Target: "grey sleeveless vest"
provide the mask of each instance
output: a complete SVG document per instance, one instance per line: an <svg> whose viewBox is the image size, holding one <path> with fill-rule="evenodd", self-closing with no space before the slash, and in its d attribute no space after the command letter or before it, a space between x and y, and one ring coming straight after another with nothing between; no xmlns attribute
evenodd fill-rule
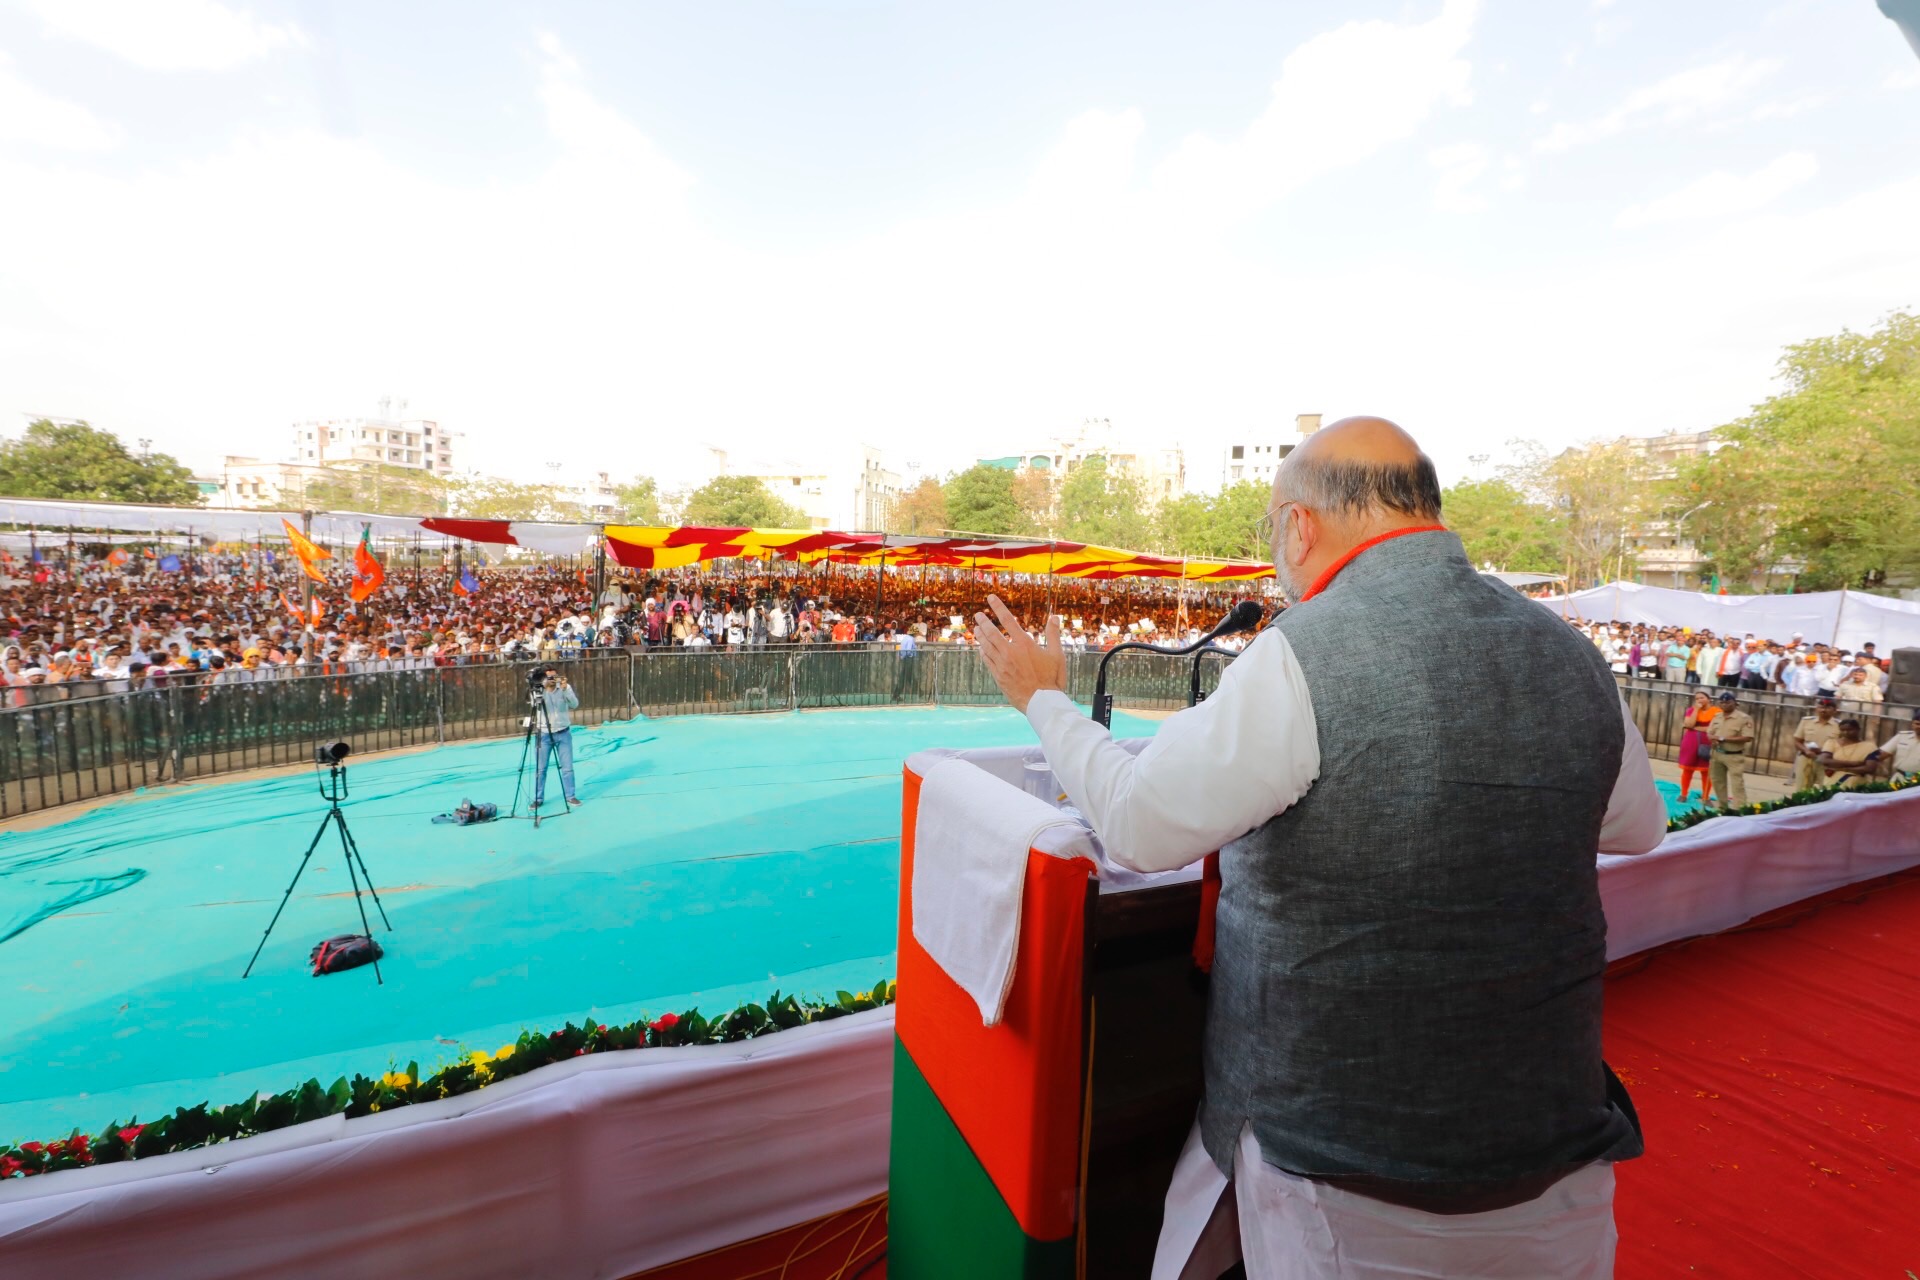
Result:
<svg viewBox="0 0 1920 1280"><path fill-rule="evenodd" d="M1276 621L1305 668L1322 760L1319 779L1299 802L1224 849L1207 1037L1202 1139L1217 1165L1229 1174L1240 1129L1249 1123L1268 1162L1295 1174L1473 1186L1640 1154L1641 1142L1626 1114L1609 1100L1600 1046L1606 926L1597 889L1597 837L1620 765L1624 733L1617 689L1595 648L1545 609L1475 571L1452 532L1400 536L1364 551L1318 596Z"/></svg>

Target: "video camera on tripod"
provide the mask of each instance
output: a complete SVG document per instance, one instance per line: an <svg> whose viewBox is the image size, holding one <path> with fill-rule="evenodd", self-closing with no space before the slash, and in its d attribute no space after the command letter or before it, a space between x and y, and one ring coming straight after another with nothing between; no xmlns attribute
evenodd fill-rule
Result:
<svg viewBox="0 0 1920 1280"><path fill-rule="evenodd" d="M543 705L543 693L560 689L565 682L554 668L538 666L528 672L528 695L530 704Z"/></svg>
<svg viewBox="0 0 1920 1280"><path fill-rule="evenodd" d="M525 733L514 797L508 817L516 817L530 757L536 759L544 773L544 754L546 742L554 732L546 695L566 687L567 682L554 667L537 665L527 672L527 688L530 711L523 721ZM535 756L532 750L536 734L542 735L542 754ZM541 816L537 802L532 816L535 827L539 826ZM563 789L562 804L571 813L572 806Z"/></svg>
<svg viewBox="0 0 1920 1280"><path fill-rule="evenodd" d="M362 878L365 882L365 893L372 898L385 928L392 929L374 886L374 881L349 830L340 804L349 794L344 762L352 750L345 740L316 745L314 759L317 768L324 767L328 772L317 777L318 788L329 807L302 858L241 977L248 977L321 840L331 828L337 830L351 887L362 922L362 934L336 937L314 948L312 958L316 975L371 962L377 983L383 983L378 962L383 950L373 940L362 897Z"/></svg>

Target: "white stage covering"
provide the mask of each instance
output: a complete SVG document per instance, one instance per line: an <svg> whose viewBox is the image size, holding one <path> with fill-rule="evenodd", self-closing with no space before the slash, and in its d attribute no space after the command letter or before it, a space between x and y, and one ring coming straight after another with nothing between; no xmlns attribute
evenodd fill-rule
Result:
<svg viewBox="0 0 1920 1280"><path fill-rule="evenodd" d="M1894 648L1920 646L1920 603L1850 591L1749 596L1717 595L1618 582L1573 593L1540 598L1540 603L1564 617L1596 621L1614 621L1712 630L1717 635L1753 636L1785 642L1798 632L1810 643L1830 643L1852 651L1871 641L1883 657Z"/></svg>
<svg viewBox="0 0 1920 1280"><path fill-rule="evenodd" d="M1600 860L1600 885L1609 926L1608 959L1616 959L1688 937L1722 931L1776 909L1834 889L1920 865L1920 787L1899 792L1838 795L1826 801L1761 815L1720 817L1670 835L1652 853L1635 856L1603 856Z"/></svg>
<svg viewBox="0 0 1920 1280"><path fill-rule="evenodd" d="M0 1253L8 1274L85 1276L92 1280L241 1277L440 1276L609 1280L806 1221L853 1205L886 1189L893 1052L893 1010L883 1009L739 1044L591 1055L456 1098L352 1120L336 1117L223 1146L0 1184ZM1653 854L1600 860L1611 958L1731 926L1824 891L1920 865L1920 789L1850 796L1763 816L1715 819L1669 837Z"/></svg>
<svg viewBox="0 0 1920 1280"><path fill-rule="evenodd" d="M596 1054L548 1067L470 1094L351 1120L338 1116L222 1146L0 1184L0 1275L73 1275L94 1280L389 1277L611 1280L846 1208L887 1190L894 1011L884 1008L736 1044Z"/></svg>

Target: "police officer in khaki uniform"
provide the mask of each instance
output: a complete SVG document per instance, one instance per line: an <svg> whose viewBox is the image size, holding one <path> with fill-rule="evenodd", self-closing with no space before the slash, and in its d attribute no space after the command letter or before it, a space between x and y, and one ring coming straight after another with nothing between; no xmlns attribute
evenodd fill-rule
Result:
<svg viewBox="0 0 1920 1280"><path fill-rule="evenodd" d="M1721 712L1708 726L1706 732L1712 751L1709 773L1721 812L1743 807L1748 803L1745 791L1745 756L1755 736L1755 723L1750 714L1740 709L1734 692L1726 691L1716 697Z"/></svg>
<svg viewBox="0 0 1920 1280"><path fill-rule="evenodd" d="M1834 719L1836 699L1832 697L1819 697L1814 715L1803 717L1792 735L1796 752L1793 776L1793 789L1797 791L1824 785L1824 770L1820 762L1821 753L1839 739L1839 725Z"/></svg>

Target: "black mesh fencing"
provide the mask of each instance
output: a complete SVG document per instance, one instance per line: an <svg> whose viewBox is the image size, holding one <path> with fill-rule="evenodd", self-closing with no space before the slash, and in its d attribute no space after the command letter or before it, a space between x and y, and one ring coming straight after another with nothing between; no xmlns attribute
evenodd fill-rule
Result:
<svg viewBox="0 0 1920 1280"><path fill-rule="evenodd" d="M1686 712L1696 693L1719 694L1721 688L1641 678L1616 676L1624 697L1653 759L1677 761ZM1739 705L1755 719L1755 739L1747 751L1748 771L1783 777L1792 775L1794 754L1792 737L1801 719L1814 711L1814 699L1779 692L1736 689ZM1884 705L1873 711L1842 703L1836 710L1835 719L1854 718L1861 722L1863 738L1879 743L1912 724L1912 707Z"/></svg>
<svg viewBox="0 0 1920 1280"><path fill-rule="evenodd" d="M623 652L540 664L523 663L353 672L212 682L180 681L163 688L50 700L63 686L37 687L32 704L0 709L0 816L10 816L161 783L309 762L318 743L344 739L359 753L518 733L529 703L528 672L549 664L566 673L582 703L577 720L586 724L631 717L630 658Z"/></svg>
<svg viewBox="0 0 1920 1280"><path fill-rule="evenodd" d="M0 818L165 783L310 761L315 744L343 738L359 753L520 734L529 705L528 672L549 664L565 672L582 702L575 719L584 725L632 717L896 706L992 706L1004 702L975 648L928 644L907 655L891 648L788 645L722 651L695 649L605 652L547 663L507 663L314 675L206 684L188 681L153 690L100 694L97 684L14 689L0 716ZM1131 652L1115 656L1109 667L1109 689L1122 709L1171 711L1188 705L1192 659ZM1619 681L1631 713L1655 759L1677 759L1685 709L1700 687L1623 677ZM1792 733L1812 702L1788 695L1744 690L1738 695L1758 727L1749 768L1783 777L1792 771ZM1091 703L1101 653L1068 654L1068 693L1080 703ZM1861 719L1866 736L1881 742L1912 719L1907 707L1864 712L1843 706L1840 713ZM1227 659L1211 655L1202 660L1202 692L1216 688Z"/></svg>

